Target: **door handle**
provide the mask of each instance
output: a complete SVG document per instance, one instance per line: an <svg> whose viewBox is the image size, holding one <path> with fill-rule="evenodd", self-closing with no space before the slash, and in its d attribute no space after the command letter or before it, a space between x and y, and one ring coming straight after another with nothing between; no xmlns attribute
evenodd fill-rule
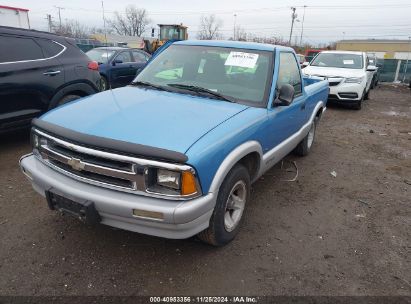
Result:
<svg viewBox="0 0 411 304"><path fill-rule="evenodd" d="M306 103L305 102L303 103L302 104L300 108L302 110L304 110L306 107Z"/></svg>
<svg viewBox="0 0 411 304"><path fill-rule="evenodd" d="M43 75L48 76L54 76L62 72L58 70L59 71L48 71L44 73L43 74Z"/></svg>

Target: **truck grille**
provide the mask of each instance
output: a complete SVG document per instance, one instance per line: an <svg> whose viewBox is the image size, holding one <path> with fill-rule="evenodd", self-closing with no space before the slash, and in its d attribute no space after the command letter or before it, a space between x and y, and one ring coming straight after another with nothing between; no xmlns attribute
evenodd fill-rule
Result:
<svg viewBox="0 0 411 304"><path fill-rule="evenodd" d="M40 143L38 149L41 156L42 160L55 167L71 175L84 179L109 186L122 188L133 191L144 190L144 181L143 170L138 170L139 165L130 161L115 159L116 157L111 158L106 156L112 156L112 154L79 146L51 136L47 134L37 131L36 133L39 138Z"/></svg>

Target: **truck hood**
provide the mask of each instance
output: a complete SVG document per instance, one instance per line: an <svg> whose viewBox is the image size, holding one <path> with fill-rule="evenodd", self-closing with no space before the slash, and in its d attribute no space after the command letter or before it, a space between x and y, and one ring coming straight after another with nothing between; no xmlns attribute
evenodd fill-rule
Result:
<svg viewBox="0 0 411 304"><path fill-rule="evenodd" d="M361 69L356 69L338 68L326 67L312 66L308 66L302 70L305 75L333 77L341 77L345 78L356 77L361 77L365 75L365 71Z"/></svg>
<svg viewBox="0 0 411 304"><path fill-rule="evenodd" d="M104 92L83 98L62 106L43 115L41 120L78 132L90 135L170 150L185 153L190 147L194 143L205 134L229 118L248 108L244 105L196 96L134 87L126 87Z"/></svg>

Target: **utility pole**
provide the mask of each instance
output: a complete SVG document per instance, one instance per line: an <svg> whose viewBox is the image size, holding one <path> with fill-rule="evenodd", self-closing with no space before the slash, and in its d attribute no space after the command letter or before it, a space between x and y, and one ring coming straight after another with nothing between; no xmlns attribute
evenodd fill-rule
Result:
<svg viewBox="0 0 411 304"><path fill-rule="evenodd" d="M297 18L297 14L295 13L296 9L295 7L291 7L292 13L292 20L290 34L289 41L289 45L291 45L292 33L295 19Z"/></svg>
<svg viewBox="0 0 411 304"><path fill-rule="evenodd" d="M237 14L234 14L234 20L233 35L233 40L236 40L236 20Z"/></svg>
<svg viewBox="0 0 411 304"><path fill-rule="evenodd" d="M302 46L302 41L304 26L305 12L307 5L305 5L303 6L304 10L303 13L302 26L300 40L300 46Z"/></svg>
<svg viewBox="0 0 411 304"><path fill-rule="evenodd" d="M59 20L59 24L60 30L62 26L61 17L61 10L65 8L56 6L54 7L58 9Z"/></svg>
<svg viewBox="0 0 411 304"><path fill-rule="evenodd" d="M102 7L103 21L103 25L105 40L106 46L107 44L107 36L106 25L105 16L104 1L101 1Z"/></svg>
<svg viewBox="0 0 411 304"><path fill-rule="evenodd" d="M50 14L46 14L46 19L48 23L48 28L49 32L52 32L52 21L51 16Z"/></svg>

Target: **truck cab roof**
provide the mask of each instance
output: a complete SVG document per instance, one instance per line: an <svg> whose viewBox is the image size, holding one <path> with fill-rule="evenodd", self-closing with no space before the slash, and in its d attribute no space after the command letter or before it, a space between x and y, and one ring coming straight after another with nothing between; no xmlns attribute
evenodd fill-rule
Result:
<svg viewBox="0 0 411 304"><path fill-rule="evenodd" d="M210 46L221 47L234 48L245 49L265 51L273 51L277 49L294 52L292 48L287 47L278 45L267 44L251 42L234 41L222 40L186 40L184 41L180 41L173 43L176 45L181 45L204 46Z"/></svg>

